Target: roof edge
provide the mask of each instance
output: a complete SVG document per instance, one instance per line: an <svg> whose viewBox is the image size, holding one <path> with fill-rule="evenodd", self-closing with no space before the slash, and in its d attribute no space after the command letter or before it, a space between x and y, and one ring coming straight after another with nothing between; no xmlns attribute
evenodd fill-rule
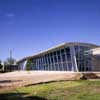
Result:
<svg viewBox="0 0 100 100"><path fill-rule="evenodd" d="M17 63L22 62L26 60L39 55L43 53L46 53L47 52L55 49L61 47L65 45L71 45L69 44L74 45L78 45L82 44L96 47L100 47L100 46L95 44L83 42L66 42L59 44L48 49L44 51L42 51L31 56L28 56L23 58L18 61L17 62Z"/></svg>

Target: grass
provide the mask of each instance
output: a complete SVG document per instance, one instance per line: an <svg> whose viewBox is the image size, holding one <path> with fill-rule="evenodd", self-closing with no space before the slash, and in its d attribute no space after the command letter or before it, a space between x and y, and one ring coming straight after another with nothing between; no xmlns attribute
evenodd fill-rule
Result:
<svg viewBox="0 0 100 100"><path fill-rule="evenodd" d="M82 80L78 81L68 81L54 82L41 84L25 87L15 89L17 90L12 90L0 91L0 100L100 100L100 81L93 81L85 80Z"/></svg>

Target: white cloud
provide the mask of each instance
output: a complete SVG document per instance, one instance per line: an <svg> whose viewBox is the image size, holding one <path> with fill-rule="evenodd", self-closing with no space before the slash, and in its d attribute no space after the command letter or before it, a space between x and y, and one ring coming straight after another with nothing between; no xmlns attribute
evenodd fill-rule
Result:
<svg viewBox="0 0 100 100"><path fill-rule="evenodd" d="M9 13L5 15L8 17L14 17L16 15L12 13Z"/></svg>

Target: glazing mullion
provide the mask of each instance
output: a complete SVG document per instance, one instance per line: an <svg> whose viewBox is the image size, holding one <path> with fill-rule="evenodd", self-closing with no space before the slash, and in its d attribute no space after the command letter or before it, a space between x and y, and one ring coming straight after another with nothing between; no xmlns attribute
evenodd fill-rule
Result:
<svg viewBox="0 0 100 100"><path fill-rule="evenodd" d="M68 72L68 63L67 54L65 49L64 47L65 58L66 60L67 70Z"/></svg>
<svg viewBox="0 0 100 100"><path fill-rule="evenodd" d="M62 58L61 49L60 50L60 54L61 62L62 72L64 70L63 67L63 62Z"/></svg>

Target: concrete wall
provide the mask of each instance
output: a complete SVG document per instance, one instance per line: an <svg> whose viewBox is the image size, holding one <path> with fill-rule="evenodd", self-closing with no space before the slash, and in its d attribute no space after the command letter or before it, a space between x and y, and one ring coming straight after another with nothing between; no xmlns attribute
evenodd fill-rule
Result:
<svg viewBox="0 0 100 100"><path fill-rule="evenodd" d="M93 56L92 59L92 70L95 71L100 71L100 56Z"/></svg>
<svg viewBox="0 0 100 100"><path fill-rule="evenodd" d="M95 49L92 50L93 55L100 55L100 48L97 48Z"/></svg>

